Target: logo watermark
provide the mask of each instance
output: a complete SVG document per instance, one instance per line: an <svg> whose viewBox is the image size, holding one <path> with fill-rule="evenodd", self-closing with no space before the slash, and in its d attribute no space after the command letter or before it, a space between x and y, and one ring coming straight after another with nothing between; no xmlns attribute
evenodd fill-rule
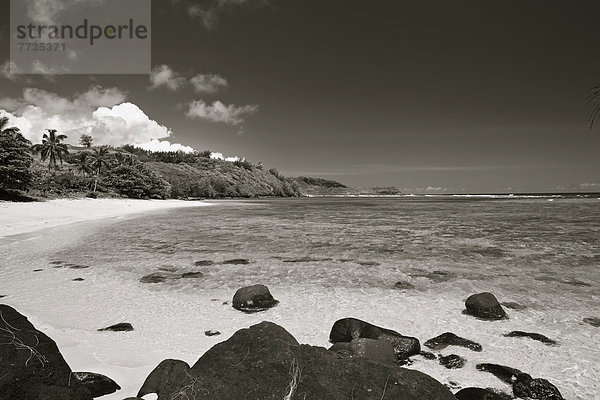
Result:
<svg viewBox="0 0 600 400"><path fill-rule="evenodd" d="M86 0L70 3L69 7L61 9L44 8L47 3L43 0L11 0L10 65L11 73L18 74L146 74L150 72L151 64L151 0Z"/></svg>

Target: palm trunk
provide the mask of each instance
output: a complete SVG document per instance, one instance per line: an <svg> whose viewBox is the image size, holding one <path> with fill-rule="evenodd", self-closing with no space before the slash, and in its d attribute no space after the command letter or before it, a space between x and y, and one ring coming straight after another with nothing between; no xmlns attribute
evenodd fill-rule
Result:
<svg viewBox="0 0 600 400"><path fill-rule="evenodd" d="M95 193L97 188L98 177L100 172L100 168L98 168L96 174L95 179L93 192Z"/></svg>

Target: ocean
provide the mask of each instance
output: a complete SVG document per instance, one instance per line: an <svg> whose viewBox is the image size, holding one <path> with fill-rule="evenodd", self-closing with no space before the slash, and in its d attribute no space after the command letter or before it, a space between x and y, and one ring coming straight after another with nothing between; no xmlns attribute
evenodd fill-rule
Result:
<svg viewBox="0 0 600 400"><path fill-rule="evenodd" d="M448 331L482 344L482 353L451 346L435 354L459 354L468 360L463 369L448 370L435 361L416 356L408 367L424 371L454 389L470 386L493 387L509 393L511 388L492 375L475 369L476 363L487 362L507 365L553 382L566 399L599 399L600 391L600 328L584 323L583 318L600 316L600 199L548 197L439 197L359 198L317 198L214 201L211 207L177 209L143 214L95 226L65 246L45 256L44 263L55 261L90 267L82 270L56 269L50 273L83 275L90 285L108 279L123 284L110 295L113 300L79 312L100 313L109 306L123 310L119 312L155 333L155 339L144 338L166 354L187 355L191 363L207 348L242 328L266 319L283 325L302 343L327 346L330 327L339 318L354 317L419 338L421 342ZM231 308L230 299L239 287L259 283L266 284L280 304L271 310L251 316ZM486 291L494 293L500 302L518 303L523 309L505 308L510 319L498 321L482 321L462 313L465 299L472 294ZM146 284L138 282L142 276L155 272L201 272L201 277ZM502 336L513 330L540 333L559 342L553 347L530 339ZM217 329L225 334L210 342L199 342L203 329ZM66 317L58 323L66 329L72 322ZM405 290L395 287L397 281L410 284ZM83 295L102 295L90 287ZM104 355L107 363L119 356ZM70 299L76 310L77 298ZM126 357L135 357L133 349Z"/></svg>

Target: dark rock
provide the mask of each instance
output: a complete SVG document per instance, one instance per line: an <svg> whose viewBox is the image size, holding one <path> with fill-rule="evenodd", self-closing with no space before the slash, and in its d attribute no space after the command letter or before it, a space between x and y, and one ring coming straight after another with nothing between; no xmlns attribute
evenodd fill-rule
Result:
<svg viewBox="0 0 600 400"><path fill-rule="evenodd" d="M201 272L186 272L181 275L182 278L199 278L203 277L203 273Z"/></svg>
<svg viewBox="0 0 600 400"><path fill-rule="evenodd" d="M73 269L86 269L90 267L87 265L69 265L68 268Z"/></svg>
<svg viewBox="0 0 600 400"><path fill-rule="evenodd" d="M73 372L73 376L87 389L94 398L100 397L109 394L113 393L121 389L119 385L111 379L103 375L94 373L86 372Z"/></svg>
<svg viewBox="0 0 600 400"><path fill-rule="evenodd" d="M237 265L245 265L250 263L251 262L247 259L229 259L231 260L226 260L222 262L222 264Z"/></svg>
<svg viewBox="0 0 600 400"><path fill-rule="evenodd" d="M418 354L420 355L426 359L429 360L433 360L437 359L437 357L434 353L425 351L422 351Z"/></svg>
<svg viewBox="0 0 600 400"><path fill-rule="evenodd" d="M451 345L456 346L464 347L474 351L478 352L482 351L482 346L475 342L458 336L450 332L446 332L425 342L424 345L434 350L442 350Z"/></svg>
<svg viewBox="0 0 600 400"><path fill-rule="evenodd" d="M174 280L182 278L183 275L169 272L156 272L143 276L140 280L141 283L160 283L164 282L168 280Z"/></svg>
<svg viewBox="0 0 600 400"><path fill-rule="evenodd" d="M362 266L377 266L381 264L375 261L357 261L358 264Z"/></svg>
<svg viewBox="0 0 600 400"><path fill-rule="evenodd" d="M523 310L527 308L528 307L515 302L502 302L501 305L511 309L519 311L519 310Z"/></svg>
<svg viewBox="0 0 600 400"><path fill-rule="evenodd" d="M379 327L358 319L352 318L345 318L335 322L330 333L329 339L331 343L342 342L350 342L354 339L359 338L366 338L390 342L393 346L397 359L405 359L413 355L419 354L421 350L419 340L413 337L404 336L395 331L388 329Z"/></svg>
<svg viewBox="0 0 600 400"><path fill-rule="evenodd" d="M465 302L466 309L469 314L479 318L493 320L504 319L508 317L496 298L492 293L485 292L482 293L471 295Z"/></svg>
<svg viewBox="0 0 600 400"><path fill-rule="evenodd" d="M77 382L71 382L71 370L53 340L35 328L25 317L9 306L0 304L0 358L0 399L23 400L35 399L52 400L91 400L92 398L88 391Z"/></svg>
<svg viewBox="0 0 600 400"><path fill-rule="evenodd" d="M283 259L284 264L285 263L294 263L313 262L317 262L330 261L333 259L329 258L323 258L311 257L307 256L305 257L287 259Z"/></svg>
<svg viewBox="0 0 600 400"><path fill-rule="evenodd" d="M502 365L490 363L482 363L476 365L476 369L482 371L491 373L504 382L511 385L518 375L523 374L520 370Z"/></svg>
<svg viewBox="0 0 600 400"><path fill-rule="evenodd" d="M190 378L190 368L188 364L180 360L168 359L162 361L150 374L146 379L136 396L141 397L154 393L158 395L159 400L176 398L176 393L183 389L186 383ZM191 389L195 389L192 385Z"/></svg>
<svg viewBox="0 0 600 400"><path fill-rule="evenodd" d="M0 295L0 298L2 298L6 297L6 295Z"/></svg>
<svg viewBox="0 0 600 400"><path fill-rule="evenodd" d="M34 269L33 272L39 272L43 271L43 269Z"/></svg>
<svg viewBox="0 0 600 400"><path fill-rule="evenodd" d="M222 333L218 331L208 330L204 332L206 336L212 337L210 336L216 336L221 334Z"/></svg>
<svg viewBox="0 0 600 400"><path fill-rule="evenodd" d="M585 317L587 318L583 318L583 322L584 322L595 327L600 327L600 318L592 317Z"/></svg>
<svg viewBox="0 0 600 400"><path fill-rule="evenodd" d="M210 266L215 264L214 261L210 260L197 260L199 261L195 261L194 264L196 266Z"/></svg>
<svg viewBox="0 0 600 400"><path fill-rule="evenodd" d="M348 347L350 352L354 355L376 362L391 364L395 362L395 354L393 346L388 342L365 338L358 338L351 341Z"/></svg>
<svg viewBox="0 0 600 400"><path fill-rule="evenodd" d="M234 308L244 312L250 313L262 311L266 310L277 305L279 302L275 300L266 286L259 284L238 289L235 294L232 301Z"/></svg>
<svg viewBox="0 0 600 400"><path fill-rule="evenodd" d="M60 265L64 263L64 261L56 260L52 261L50 261L49 264L52 265Z"/></svg>
<svg viewBox="0 0 600 400"><path fill-rule="evenodd" d="M75 278L73 279L71 280L73 281L84 281L84 278Z"/></svg>
<svg viewBox="0 0 600 400"><path fill-rule="evenodd" d="M545 344L550 345L555 345L558 343L557 342L541 334L536 333L532 333L520 331L513 331L507 334L504 334L505 337L528 337L534 340L539 341Z"/></svg>
<svg viewBox="0 0 600 400"><path fill-rule="evenodd" d="M394 286L395 288L403 290L407 290L414 289L415 286L411 283L410 282L406 282L398 281L400 282L396 282Z"/></svg>
<svg viewBox="0 0 600 400"><path fill-rule="evenodd" d="M132 331L134 330L133 326L129 323L118 323L108 327L100 329L97 330L100 331L114 331L118 332L127 331Z"/></svg>
<svg viewBox="0 0 600 400"><path fill-rule="evenodd" d="M348 342L339 342L335 343L327 350L335 352L346 351L350 352L350 343Z"/></svg>
<svg viewBox="0 0 600 400"><path fill-rule="evenodd" d="M501 396L488 389L472 387L462 389L456 393L455 392L455 397L459 400L503 400Z"/></svg>
<svg viewBox="0 0 600 400"><path fill-rule="evenodd" d="M385 391L385 399L408 400L455 400L451 392L436 380L420 372L391 365L372 363L362 358L330 351L323 348L299 344L285 329L272 323L264 322L246 329L239 330L229 339L212 347L197 361L176 390L160 395L159 400L170 399L173 393L196 393L196 399L243 399L247 400L272 399L319 399L336 400L358 399L380 400Z"/></svg>
<svg viewBox="0 0 600 400"><path fill-rule="evenodd" d="M435 283L441 283L452 279L456 276L453 272L438 270L432 271L427 271L419 273L410 274L411 277L421 277L426 278L430 280Z"/></svg>
<svg viewBox="0 0 600 400"><path fill-rule="evenodd" d="M146 400L140 397L129 397L122 400Z"/></svg>
<svg viewBox="0 0 600 400"><path fill-rule="evenodd" d="M558 389L555 386L545 379L539 378L533 379L529 374L519 374L516 378L516 380L513 385L513 392L515 396L527 399L558 400L564 400Z"/></svg>
<svg viewBox="0 0 600 400"><path fill-rule="evenodd" d="M467 360L460 356L458 355L453 354L446 356L442 356L440 355L439 359L439 363L445 367L449 369L457 369L461 368L466 364Z"/></svg>

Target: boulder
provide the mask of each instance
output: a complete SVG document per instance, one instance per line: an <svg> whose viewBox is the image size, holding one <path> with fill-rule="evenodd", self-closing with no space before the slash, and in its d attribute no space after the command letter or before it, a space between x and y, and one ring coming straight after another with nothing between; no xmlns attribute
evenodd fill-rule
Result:
<svg viewBox="0 0 600 400"><path fill-rule="evenodd" d="M534 340L539 341L547 345L555 345L558 343L557 342L541 334L519 331L513 331L503 335L506 337L527 337Z"/></svg>
<svg viewBox="0 0 600 400"><path fill-rule="evenodd" d="M504 310L494 295L488 292L484 292L477 294L471 295L465 302L466 309L467 313L474 316L482 319L493 320L504 319L508 318Z"/></svg>
<svg viewBox="0 0 600 400"><path fill-rule="evenodd" d="M490 372L505 383L512 384L518 375L523 374L520 370L502 365L490 363L481 363L476 365L476 369L481 371Z"/></svg>
<svg viewBox="0 0 600 400"><path fill-rule="evenodd" d="M185 365L179 364L182 369L176 376L184 375L180 383L160 392L158 400L171 399L174 395L195 400L214 399L244 399L248 400L281 399L347 400L351 398L365 400L378 400L382 398L400 400L456 400L451 392L439 382L423 373L391 365L371 362L359 357L333 352L320 347L301 345L283 328L268 321L237 331L231 338L210 348L185 374ZM154 370L151 376L160 382L173 381L171 372L159 377ZM148 391L146 383L138 396L157 391Z"/></svg>
<svg viewBox="0 0 600 400"><path fill-rule="evenodd" d="M393 346L388 342L365 338L358 338L351 341L348 347L349 351L354 355L364 358L371 361L376 362L391 364L395 363L395 354Z"/></svg>
<svg viewBox="0 0 600 400"><path fill-rule="evenodd" d="M330 333L329 339L331 343L342 342L350 342L354 339L359 338L366 338L389 342L394 348L397 359L406 359L413 355L419 354L421 349L419 339L412 337L404 336L397 332L389 329L379 327L364 321L353 318L345 318L335 322Z"/></svg>
<svg viewBox="0 0 600 400"><path fill-rule="evenodd" d="M238 289L235 294L232 302L234 308L244 312L250 313L263 311L272 307L276 306L279 302L275 300L266 286L259 284Z"/></svg>
<svg viewBox="0 0 600 400"><path fill-rule="evenodd" d="M97 330L100 331L113 331L117 332L132 331L134 330L133 326L129 323L119 323L103 328Z"/></svg>
<svg viewBox="0 0 600 400"><path fill-rule="evenodd" d="M455 354L453 354L446 356L441 356L440 354L439 361L440 365L441 365L448 369L458 369L464 367L467 361L466 359L460 356Z"/></svg>
<svg viewBox="0 0 600 400"><path fill-rule="evenodd" d="M180 391L188 381L190 376L190 368L188 364L180 360L168 359L162 361L150 374L146 379L139 391L136 397L142 397L148 394L154 393L158 395L158 400L175 398L174 394Z"/></svg>
<svg viewBox="0 0 600 400"><path fill-rule="evenodd" d="M109 394L113 393L121 389L119 385L111 379L103 375L95 373L87 372L73 372L73 376L87 389L94 398L100 397Z"/></svg>
<svg viewBox="0 0 600 400"><path fill-rule="evenodd" d="M500 395L488 389L472 387L467 387L469 388L464 388L459 391L455 393L455 397L459 400L503 400L503 396ZM510 399L510 396L507 397Z"/></svg>
<svg viewBox="0 0 600 400"><path fill-rule="evenodd" d="M62 356L55 342L32 325L27 318L8 305L0 304L0 367L0 399L73 400L91 400L92 397L87 389L77 382L73 382L71 369Z"/></svg>
<svg viewBox="0 0 600 400"><path fill-rule="evenodd" d="M424 343L425 346L437 351L442 350L449 346L458 346L467 348L471 350L479 352L482 351L482 346L475 342L458 336L450 332L446 332L442 334L429 340Z"/></svg>
<svg viewBox="0 0 600 400"><path fill-rule="evenodd" d="M539 378L534 379L528 374L523 373L518 375L513 385L513 392L515 396L526 399L558 400L564 400L560 392L555 386L545 379Z"/></svg>

